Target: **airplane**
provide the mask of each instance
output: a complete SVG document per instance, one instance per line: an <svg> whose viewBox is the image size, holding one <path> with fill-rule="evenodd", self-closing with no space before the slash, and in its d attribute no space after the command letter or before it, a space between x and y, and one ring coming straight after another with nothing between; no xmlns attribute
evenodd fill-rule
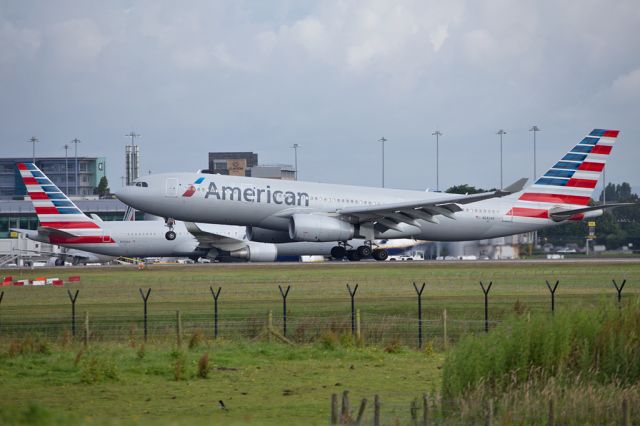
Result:
<svg viewBox="0 0 640 426"><path fill-rule="evenodd" d="M248 238L253 241L296 241L337 242L331 251L332 257L357 256L380 260L387 257L386 250L375 245L375 239L411 238L434 241L463 241L492 238L528 232L573 221L600 216L604 210L625 204L589 206L589 202L618 134L618 130L594 129L534 183L525 188L526 179L521 179L509 187L496 191L470 195L463 195L294 181L277 180L197 173L172 173L148 175L136 180L135 184L120 191L115 195L126 204L164 218L168 229L164 236L168 241L176 237L174 220L215 223L246 226ZM364 244L354 250L347 243L352 238L364 238Z"/></svg>
<svg viewBox="0 0 640 426"><path fill-rule="evenodd" d="M86 256L76 252L69 253L90 260L97 258L105 260L103 256L144 258L145 257L186 257L196 260L200 257L204 258L224 260L244 260L258 262L267 262L274 261L279 257L286 257L308 255L329 255L333 243L288 242L284 244L274 244L278 242L254 242L246 240L244 227L183 222L176 222L173 228L174 238L170 240L163 238L165 224L161 221L102 221L98 216L88 217L33 163L17 163L18 168L40 223L37 230L13 229L36 241L53 244L75 250L92 253L100 256Z"/></svg>

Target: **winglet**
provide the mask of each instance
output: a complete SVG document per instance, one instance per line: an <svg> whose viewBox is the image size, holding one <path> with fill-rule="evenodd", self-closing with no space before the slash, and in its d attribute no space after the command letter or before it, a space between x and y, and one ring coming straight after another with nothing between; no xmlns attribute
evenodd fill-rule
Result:
<svg viewBox="0 0 640 426"><path fill-rule="evenodd" d="M519 192L523 190L528 180L528 178L520 178L520 179L510 185L499 191L500 192L505 192L508 194Z"/></svg>

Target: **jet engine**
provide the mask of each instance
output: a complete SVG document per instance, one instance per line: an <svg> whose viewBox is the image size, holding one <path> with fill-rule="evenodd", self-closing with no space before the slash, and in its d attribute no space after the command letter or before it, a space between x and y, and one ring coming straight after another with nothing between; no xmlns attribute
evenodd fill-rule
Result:
<svg viewBox="0 0 640 426"><path fill-rule="evenodd" d="M275 261L277 254L277 247L273 244L252 244L254 245L249 245L237 250L229 252L229 256L235 258L244 259L253 262L270 262Z"/></svg>
<svg viewBox="0 0 640 426"><path fill-rule="evenodd" d="M351 224L333 217L313 214L295 214L290 218L289 225L289 237L296 241L320 242L345 241L353 238L355 231L354 226Z"/></svg>
<svg viewBox="0 0 640 426"><path fill-rule="evenodd" d="M292 242L287 231L279 231L256 227L248 226L246 228L246 236L249 241L259 242L266 243L281 243Z"/></svg>

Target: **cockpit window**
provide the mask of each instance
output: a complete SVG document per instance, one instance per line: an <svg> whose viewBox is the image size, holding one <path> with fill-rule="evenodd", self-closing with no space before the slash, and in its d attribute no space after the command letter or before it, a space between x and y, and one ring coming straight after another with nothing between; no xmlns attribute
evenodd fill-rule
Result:
<svg viewBox="0 0 640 426"><path fill-rule="evenodd" d="M135 186L140 187L148 187L148 183L143 181L141 182L137 182L136 181Z"/></svg>

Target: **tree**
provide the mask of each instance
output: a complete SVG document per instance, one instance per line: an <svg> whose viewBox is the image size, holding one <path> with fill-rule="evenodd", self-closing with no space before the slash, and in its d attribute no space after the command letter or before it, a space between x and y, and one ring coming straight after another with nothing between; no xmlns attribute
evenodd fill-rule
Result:
<svg viewBox="0 0 640 426"><path fill-rule="evenodd" d="M110 190L108 186L108 181L107 179L104 175L100 180L98 185L96 189L96 192L99 197L104 197L110 193Z"/></svg>
<svg viewBox="0 0 640 426"><path fill-rule="evenodd" d="M462 185L456 185L449 188L444 192L458 194L474 194L483 192L487 192L483 189L479 188L465 184L460 184Z"/></svg>

